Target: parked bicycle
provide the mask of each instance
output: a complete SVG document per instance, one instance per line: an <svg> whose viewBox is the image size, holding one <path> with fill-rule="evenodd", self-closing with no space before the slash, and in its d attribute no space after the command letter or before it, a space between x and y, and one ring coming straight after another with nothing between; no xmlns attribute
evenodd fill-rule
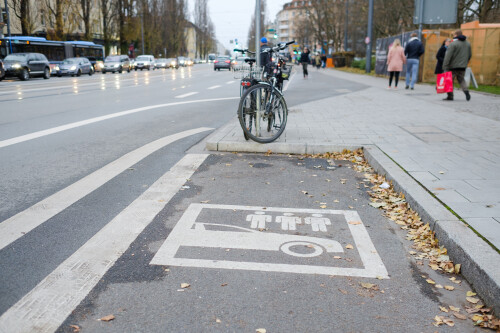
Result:
<svg viewBox="0 0 500 333"><path fill-rule="evenodd" d="M269 143L275 141L282 134L285 129L287 120L288 110L282 91L283 87L283 81L289 79L291 67L286 65L286 59L279 54L279 51L284 49L295 41L285 43L281 43L274 47L262 52L269 52L271 57L277 60L259 69L254 68L255 59L248 59L244 60L250 65L247 69L243 68L237 70L238 76L241 80L242 93L238 109L238 118L246 140L251 139L260 143ZM250 51L235 49L235 51L246 53Z"/></svg>

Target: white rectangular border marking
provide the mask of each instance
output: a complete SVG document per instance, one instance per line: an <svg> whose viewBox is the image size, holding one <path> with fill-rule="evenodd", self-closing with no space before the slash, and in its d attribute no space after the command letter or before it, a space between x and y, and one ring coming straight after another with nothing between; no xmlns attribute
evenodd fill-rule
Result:
<svg viewBox="0 0 500 333"><path fill-rule="evenodd" d="M150 263L156 265L168 265L188 267L196 267L226 269L233 269L310 274L316 274L389 279L388 273L369 236L365 227L356 211L317 209L284 208L248 206L205 204L192 203L185 212L173 229ZM181 244L180 239L182 239L184 230L191 228L202 209L216 209L273 212L310 213L344 215L364 266L364 268L351 268L305 265L298 265L267 263L244 262L217 260L174 258ZM352 225L348 222L360 222Z"/></svg>
<svg viewBox="0 0 500 333"><path fill-rule="evenodd" d="M0 317L0 332L53 332L63 323L66 318L88 294L107 271L177 192L209 155L205 154L188 154L161 177L146 191L73 254L60 265L34 288Z"/></svg>

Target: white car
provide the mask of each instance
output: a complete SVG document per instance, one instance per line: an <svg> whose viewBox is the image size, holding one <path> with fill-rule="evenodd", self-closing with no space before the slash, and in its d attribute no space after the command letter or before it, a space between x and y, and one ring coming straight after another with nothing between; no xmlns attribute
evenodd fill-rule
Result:
<svg viewBox="0 0 500 333"><path fill-rule="evenodd" d="M139 55L135 60L135 70L139 69L141 70L146 69L148 70L155 69L155 60L154 56L150 55Z"/></svg>

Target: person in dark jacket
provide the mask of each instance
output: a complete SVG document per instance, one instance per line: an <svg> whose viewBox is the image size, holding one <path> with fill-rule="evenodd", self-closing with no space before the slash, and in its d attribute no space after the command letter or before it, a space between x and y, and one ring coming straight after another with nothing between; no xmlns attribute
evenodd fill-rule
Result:
<svg viewBox="0 0 500 333"><path fill-rule="evenodd" d="M412 33L410 39L405 48L404 54L407 58L406 79L406 89L411 88L413 91L418 76L419 60L420 56L424 54L425 50L422 42L418 38L416 33Z"/></svg>
<svg viewBox="0 0 500 333"><path fill-rule="evenodd" d="M301 63L303 68L303 72L304 78L307 78L308 76L308 72L307 67L311 60L310 57L310 53L308 48L306 47L305 47L301 55L300 59L300 63Z"/></svg>
<svg viewBox="0 0 500 333"><path fill-rule="evenodd" d="M449 44L451 43L451 39L450 38L446 38L443 42L442 46L441 46L436 55L437 63L435 69L435 74L441 74L444 72L442 66L444 61L445 55L447 49Z"/></svg>
<svg viewBox="0 0 500 333"><path fill-rule="evenodd" d="M466 36L463 35L461 30L456 30L454 33L454 39L448 46L443 63L443 70L452 72L453 79L458 81L466 97L466 100L469 101L471 97L466 83L464 78L466 69L469 61L472 55L470 43L466 40ZM453 100L454 97L453 92L450 92L445 100Z"/></svg>
<svg viewBox="0 0 500 333"><path fill-rule="evenodd" d="M260 56L260 66L264 67L268 65L271 61L271 54L268 52L263 52L265 51L269 51L270 48L267 43L268 43L267 39L266 37L262 37L260 41L260 47L261 51Z"/></svg>

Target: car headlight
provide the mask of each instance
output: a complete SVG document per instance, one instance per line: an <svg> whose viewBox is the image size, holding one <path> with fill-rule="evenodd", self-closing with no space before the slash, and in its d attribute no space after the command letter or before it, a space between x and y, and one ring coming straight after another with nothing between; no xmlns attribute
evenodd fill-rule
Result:
<svg viewBox="0 0 500 333"><path fill-rule="evenodd" d="M17 63L15 64L14 65L13 63L12 68L16 69L21 68L21 65Z"/></svg>
<svg viewBox="0 0 500 333"><path fill-rule="evenodd" d="M112 67L118 68L119 66L119 64L116 64Z"/></svg>
<svg viewBox="0 0 500 333"><path fill-rule="evenodd" d="M174 65L175 67L176 63L175 61L171 63L173 64L171 65Z"/></svg>
<svg viewBox="0 0 500 333"><path fill-rule="evenodd" d="M59 71L60 70L59 66L55 66L54 69L54 70Z"/></svg>
<svg viewBox="0 0 500 333"><path fill-rule="evenodd" d="M73 66L69 69L72 70L76 70L76 66Z"/></svg>

